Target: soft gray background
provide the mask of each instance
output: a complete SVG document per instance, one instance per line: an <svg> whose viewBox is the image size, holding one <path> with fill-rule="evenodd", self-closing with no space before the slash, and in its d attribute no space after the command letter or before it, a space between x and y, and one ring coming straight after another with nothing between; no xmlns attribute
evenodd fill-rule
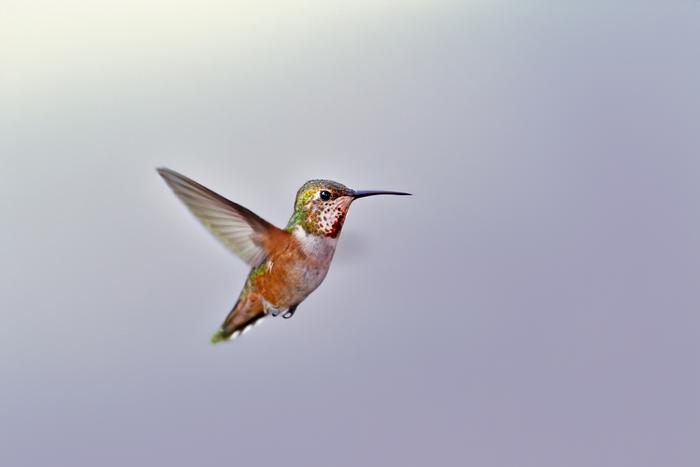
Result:
<svg viewBox="0 0 700 467"><path fill-rule="evenodd" d="M700 2L690 0L577 2L541 1L218 2L214 1L24 2L3 0L0 11L0 464L85 466L224 465L345 466L700 466L699 326L700 294ZM329 278L291 320L270 320L234 344L211 347L207 341L236 298L247 270L196 223L153 170L161 164L179 170L281 225L287 222L296 188L308 178L328 177L358 188L411 190L413 198L369 198L353 205Z"/></svg>

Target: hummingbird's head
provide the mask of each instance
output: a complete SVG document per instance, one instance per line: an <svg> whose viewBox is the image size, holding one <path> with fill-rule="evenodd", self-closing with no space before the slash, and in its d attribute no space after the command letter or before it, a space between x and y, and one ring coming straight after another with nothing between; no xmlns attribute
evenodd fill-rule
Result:
<svg viewBox="0 0 700 467"><path fill-rule="evenodd" d="M402 195L409 195L409 193L390 191L371 190L367 191L354 190L334 181L326 180L310 180L299 189L296 196L294 213L288 227L299 225L309 234L331 237L336 238L341 230L350 205L355 199L370 196L383 194Z"/></svg>

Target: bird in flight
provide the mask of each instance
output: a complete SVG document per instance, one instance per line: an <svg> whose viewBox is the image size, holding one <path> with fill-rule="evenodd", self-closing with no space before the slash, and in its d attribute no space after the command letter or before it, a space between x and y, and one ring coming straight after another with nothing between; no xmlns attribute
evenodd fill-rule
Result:
<svg viewBox="0 0 700 467"><path fill-rule="evenodd" d="M241 205L229 200L187 177L167 168L158 168L158 172L178 197L209 231L252 268L237 301L217 332L211 338L212 343L234 339L252 327L267 315L291 318L302 301L321 284L327 274L348 209L355 199L376 195L410 195L404 192L377 190L354 190L331 180L311 180L302 185L296 195L293 213L285 229L276 227Z"/></svg>

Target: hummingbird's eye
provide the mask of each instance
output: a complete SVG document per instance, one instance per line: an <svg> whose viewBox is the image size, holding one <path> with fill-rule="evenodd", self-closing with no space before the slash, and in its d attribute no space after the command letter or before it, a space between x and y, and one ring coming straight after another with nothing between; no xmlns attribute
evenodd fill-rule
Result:
<svg viewBox="0 0 700 467"><path fill-rule="evenodd" d="M331 193L329 191L323 190L324 191L320 191L319 195L320 199L324 201L328 201L331 197Z"/></svg>

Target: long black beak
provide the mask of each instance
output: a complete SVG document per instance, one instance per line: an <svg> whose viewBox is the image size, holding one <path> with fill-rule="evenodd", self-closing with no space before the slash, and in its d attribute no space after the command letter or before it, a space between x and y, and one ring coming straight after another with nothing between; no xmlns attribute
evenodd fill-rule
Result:
<svg viewBox="0 0 700 467"><path fill-rule="evenodd" d="M375 190L355 190L353 196L355 199L365 197L379 195L411 195L410 193L393 191Z"/></svg>

